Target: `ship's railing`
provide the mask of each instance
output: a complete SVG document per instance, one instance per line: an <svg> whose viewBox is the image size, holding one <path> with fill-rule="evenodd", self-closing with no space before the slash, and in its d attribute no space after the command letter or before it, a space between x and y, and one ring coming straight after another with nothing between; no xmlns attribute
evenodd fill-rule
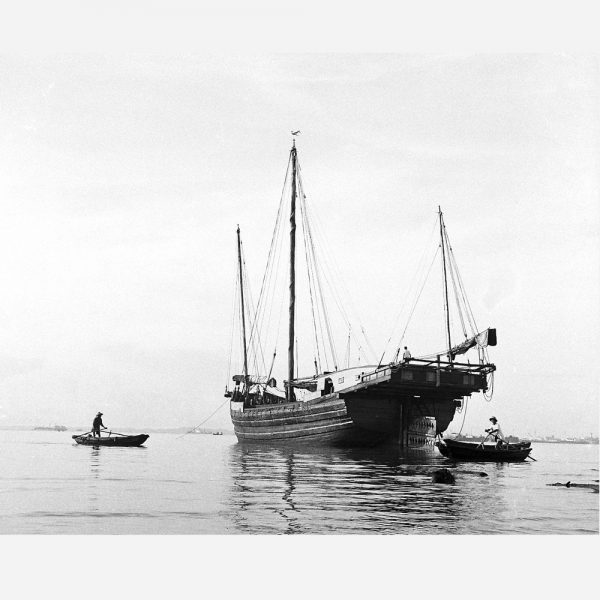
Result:
<svg viewBox="0 0 600 600"><path fill-rule="evenodd" d="M395 366L399 367L406 366L417 366L430 367L432 366L442 370L455 370L478 373L482 374L491 372L495 370L495 365L488 363L466 363L451 361L453 362L441 360L439 357L435 359L424 359L412 358L406 362L397 363Z"/></svg>
<svg viewBox="0 0 600 600"><path fill-rule="evenodd" d="M367 382L386 377L389 377L391 374L391 367L384 367L386 368L376 370L376 371L369 374L363 375L361 378L361 382Z"/></svg>
<svg viewBox="0 0 600 600"><path fill-rule="evenodd" d="M361 384L381 382L392 378L393 373L400 373L401 381L409 385L415 384L428 386L433 385L437 387L441 385L456 387L469 387L487 389L486 376L495 370L495 364L478 364L444 361L438 356L437 359L413 359L398 363L391 363L361 377Z"/></svg>

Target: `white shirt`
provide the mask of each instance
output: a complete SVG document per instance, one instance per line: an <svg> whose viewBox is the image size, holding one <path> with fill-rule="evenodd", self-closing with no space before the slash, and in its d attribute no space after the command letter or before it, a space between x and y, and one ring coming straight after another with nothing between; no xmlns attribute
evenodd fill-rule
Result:
<svg viewBox="0 0 600 600"><path fill-rule="evenodd" d="M409 350L407 349L406 348L403 354L403 359L406 360L411 358L411 354Z"/></svg>
<svg viewBox="0 0 600 600"><path fill-rule="evenodd" d="M498 421L494 424L492 424L491 429L491 433L503 439L504 437Z"/></svg>

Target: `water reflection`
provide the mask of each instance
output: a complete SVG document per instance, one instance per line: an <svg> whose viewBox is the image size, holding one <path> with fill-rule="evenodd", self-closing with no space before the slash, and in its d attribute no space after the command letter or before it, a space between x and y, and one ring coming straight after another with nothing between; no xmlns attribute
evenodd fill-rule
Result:
<svg viewBox="0 0 600 600"><path fill-rule="evenodd" d="M403 450L397 447L371 449L291 448L237 445L231 446L228 459L232 481L229 504L236 529L242 533L460 533L473 530L473 521L485 519L493 526L493 515L502 508L503 500L495 485L490 485L490 479L497 479L501 466L489 465L480 469L473 465L454 465L442 457L433 449ZM441 467L453 468L457 478L456 486L431 483L432 472ZM493 474L486 478L480 476L482 470Z"/></svg>
<svg viewBox="0 0 600 600"><path fill-rule="evenodd" d="M100 512L99 501L99 483L102 473L102 462L101 464L102 453L100 447L91 446L89 449L89 460L91 479L91 485L88 486L87 503L87 512L90 514L94 514Z"/></svg>
<svg viewBox="0 0 600 600"><path fill-rule="evenodd" d="M101 456L101 452L100 447L96 447L92 446L90 454L90 471L93 478L96 479L100 477L101 473L101 461L100 463Z"/></svg>
<svg viewBox="0 0 600 600"><path fill-rule="evenodd" d="M87 455L83 458L87 462L89 474L86 478L84 506L87 515L97 517L123 513L121 504L138 478L145 469L148 455L145 448L86 446L78 446ZM103 533L104 522L98 521L96 533Z"/></svg>

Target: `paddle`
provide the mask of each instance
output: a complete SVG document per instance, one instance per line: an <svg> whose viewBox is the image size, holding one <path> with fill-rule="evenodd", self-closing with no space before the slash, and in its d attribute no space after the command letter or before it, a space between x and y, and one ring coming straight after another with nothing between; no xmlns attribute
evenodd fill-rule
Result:
<svg viewBox="0 0 600 600"><path fill-rule="evenodd" d="M125 437L129 437L129 435L128 434L124 434L117 432L109 431L108 436L113 435L117 435ZM72 436L73 438L80 437L87 435L93 432L95 430L90 431ZM103 429L104 431L108 428L104 427Z"/></svg>
<svg viewBox="0 0 600 600"><path fill-rule="evenodd" d="M486 437L482 441L479 445L478 447L484 448L484 444L490 436L491 434L488 433Z"/></svg>
<svg viewBox="0 0 600 600"><path fill-rule="evenodd" d="M80 437L82 437L91 433L93 432L91 431L89 431L81 434L77 434L72 436L73 439Z"/></svg>
<svg viewBox="0 0 600 600"><path fill-rule="evenodd" d="M109 430L108 435L108 436L115 435L123 436L124 437L128 437L132 434L123 434L118 432L110 431ZM78 437L87 435L93 432L93 430L82 434L79 434L72 437ZM103 430L107 430L106 426Z"/></svg>

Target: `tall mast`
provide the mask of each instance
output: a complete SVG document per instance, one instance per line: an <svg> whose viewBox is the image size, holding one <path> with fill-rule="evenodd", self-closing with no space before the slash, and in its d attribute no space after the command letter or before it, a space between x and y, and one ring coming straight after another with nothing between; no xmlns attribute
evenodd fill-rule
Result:
<svg viewBox="0 0 600 600"><path fill-rule="evenodd" d="M240 292L241 302L242 329L243 335L244 376L244 390L246 397L248 394L248 376L247 353L246 331L245 320L245 310L244 295L243 276L241 250L241 244L240 229L238 224L237 231L238 263L239 267Z"/></svg>
<svg viewBox="0 0 600 600"><path fill-rule="evenodd" d="M452 362L451 347L450 323L448 293L447 278L446 266L445 247L445 242L443 218L441 207L438 205L440 228L440 233L442 249L442 257L443 269L444 285L445 299L446 319L448 346L448 357L450 362Z"/></svg>
<svg viewBox="0 0 600 600"><path fill-rule="evenodd" d="M294 138L291 151L292 171L291 201L290 220L290 278L289 331L288 358L288 377L287 400L292 402L294 395L292 382L294 378L294 341L295 335L294 331L295 319L295 242L296 224L295 220L296 200L296 182L297 156Z"/></svg>

